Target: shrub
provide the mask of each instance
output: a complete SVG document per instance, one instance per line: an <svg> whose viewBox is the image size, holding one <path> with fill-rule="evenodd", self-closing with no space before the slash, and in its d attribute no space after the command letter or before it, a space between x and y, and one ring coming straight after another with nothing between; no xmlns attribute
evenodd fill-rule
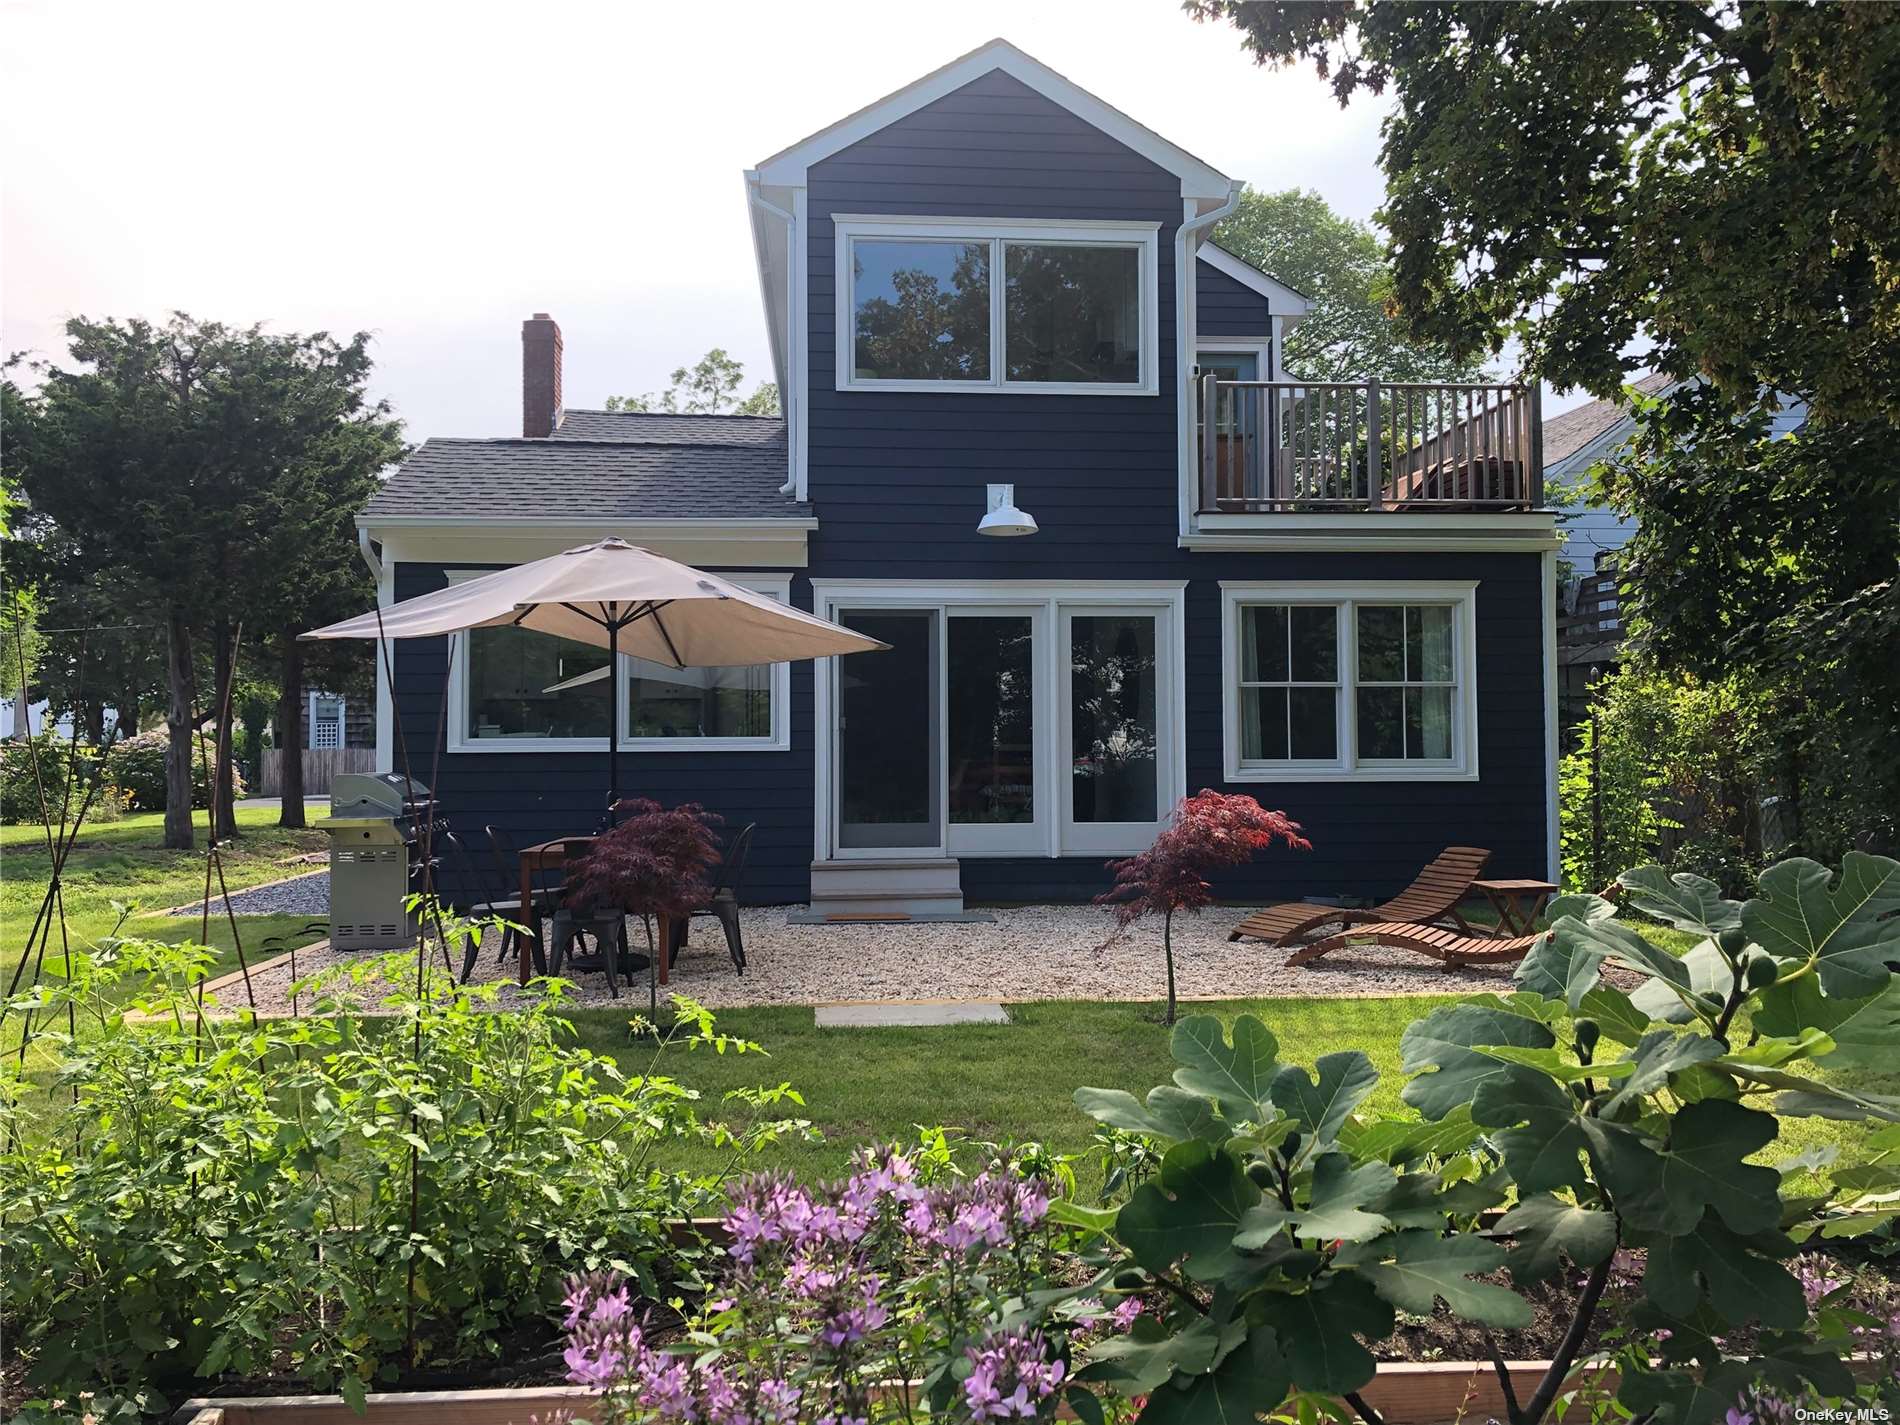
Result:
<svg viewBox="0 0 1900 1425"><path fill-rule="evenodd" d="M668 1220L710 1207L724 1174L688 1180L653 1161L655 1146L684 1138L729 1149L733 1166L789 1125L765 1121L742 1137L697 1115L694 1092L660 1074L625 1076L613 1061L574 1045L559 982L540 982L515 1012L496 1013L492 987L461 988L432 970L419 989L413 956L359 963L317 987L317 1011L305 1019L198 1019L195 995L214 958L205 948L130 941L80 961L72 981L14 1000L10 1011L36 1007L61 1064L54 1093L78 1095L69 1113L29 1112L16 1079L0 1109L0 1200L8 1203L8 1262L0 1309L32 1383L48 1395L107 1388L176 1393L220 1372L289 1374L354 1399L399 1368L494 1357L508 1333L543 1331L567 1272L614 1267L657 1294L672 1260ZM710 1015L683 1001L695 1043L742 1051L757 1047L715 1035ZM758 1109L797 1097L784 1086L737 1095ZM85 1022L77 1042L60 1035L69 1002ZM131 1026L122 1005L153 1017Z"/></svg>
<svg viewBox="0 0 1900 1425"><path fill-rule="evenodd" d="M8 824L39 823L42 819L41 792L43 787L47 813L57 827L63 805L68 818L76 814L86 788L97 777L98 753L87 744L76 745L49 730L30 737L0 742L0 820ZM69 799L66 789L69 772L76 782ZM97 804L87 817L93 820L100 809Z"/></svg>
<svg viewBox="0 0 1900 1425"><path fill-rule="evenodd" d="M165 761L169 743L169 730L162 726L119 743L108 752L106 767L107 776L125 792L131 807L140 811L163 811L166 805L166 778ZM210 782L207 753L211 741L208 734L203 744L194 736L192 750L194 808L204 808L210 805ZM246 788L241 771L234 766L235 796L245 796Z"/></svg>
<svg viewBox="0 0 1900 1425"><path fill-rule="evenodd" d="M1528 1326L1533 1312L1516 1289L1556 1281L1570 1325L1540 1385L1522 1400L1505 1387L1510 1425L1537 1425L1552 1415L1615 1269L1641 1263L1640 1293L1625 1318L1607 1323L1616 1417L1701 1425L1744 1414L1744 1398L1851 1399L1860 1389L1843 1362L1882 1324L1853 1311L1840 1292L1806 1290L1789 1259L1889 1225L1899 1211L1900 1101L1855 1091L1833 1072L1891 1064L1900 1036L1900 862L1850 853L1838 877L1813 860L1788 860L1762 873L1758 898L1737 904L1706 879L1645 866L1620 878L1631 908L1701 939L1680 959L1618 922L1616 905L1590 895L1555 902L1553 931L1520 964L1516 993L1457 1001L1412 1024L1402 1039L1406 1102L1419 1118L1360 1116L1378 1075L1358 1050L1321 1056L1316 1074L1277 1062L1278 1043L1260 1020L1189 1017L1174 1030L1175 1079L1139 1100L1121 1090L1078 1089L1077 1104L1100 1121L1166 1145L1157 1175L1132 1193L1104 1229L1123 1255L1124 1281L1160 1304L1127 1339L1096 1350L1076 1378L1147 1396L1146 1424L1255 1417L1298 1395L1306 1407L1355 1396L1377 1371L1366 1342L1389 1336L1400 1312L1427 1316L1439 1307L1490 1330ZM1824 1192L1752 1160L1799 1114L1874 1124L1872 1162L1839 1169ZM1602 976L1609 964L1640 985L1628 993ZM1511 1210L1489 1227L1480 1214L1509 1203Z"/></svg>
<svg viewBox="0 0 1900 1425"><path fill-rule="evenodd" d="M1113 908L1118 929L1124 929L1149 913L1163 916L1163 944L1167 975L1166 1023L1173 1024L1176 1016L1176 982L1171 933L1174 913L1196 914L1213 900L1212 888L1206 877L1221 869L1242 865L1277 839L1296 849L1310 849L1310 842L1300 835L1300 827L1281 812L1265 810L1250 796L1206 790L1181 800L1147 851L1107 864L1116 884L1096 900Z"/></svg>

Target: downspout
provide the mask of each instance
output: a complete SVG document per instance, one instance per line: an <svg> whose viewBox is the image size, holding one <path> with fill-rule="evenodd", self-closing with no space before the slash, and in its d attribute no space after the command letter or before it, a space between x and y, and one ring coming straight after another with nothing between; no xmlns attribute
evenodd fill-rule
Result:
<svg viewBox="0 0 1900 1425"><path fill-rule="evenodd" d="M1179 534L1184 539L1191 531L1195 469L1195 421L1191 418L1193 394L1190 372L1198 337L1196 314L1189 296L1191 267L1197 245L1190 239L1235 211L1245 188L1243 181L1231 181L1227 198L1212 210L1184 221L1177 231L1176 298L1182 344L1177 363L1177 406L1182 415L1177 457L1181 468L1178 478Z"/></svg>
<svg viewBox="0 0 1900 1425"><path fill-rule="evenodd" d="M794 345L792 328L796 319L794 269L798 255L795 250L796 236L795 216L790 212L763 197L760 174L756 170L747 170L744 174L750 205L785 222L787 249L784 278L785 287L784 306L786 328L783 346L786 368L779 371L781 408L787 422L788 478L779 490L780 495L793 496L797 487L794 427L796 423L792 407L792 383L787 378Z"/></svg>

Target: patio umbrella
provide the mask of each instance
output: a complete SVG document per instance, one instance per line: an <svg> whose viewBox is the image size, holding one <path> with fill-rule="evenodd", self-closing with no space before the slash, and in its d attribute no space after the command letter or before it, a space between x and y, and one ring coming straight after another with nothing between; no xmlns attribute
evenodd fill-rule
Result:
<svg viewBox="0 0 1900 1425"><path fill-rule="evenodd" d="M436 637L481 627L520 627L608 649L610 670L621 652L675 669L772 663L880 650L888 645L712 575L612 537L530 563L501 570L300 635L304 639L398 639ZM608 805L618 797L617 752L620 728L620 679L611 679L608 749Z"/></svg>

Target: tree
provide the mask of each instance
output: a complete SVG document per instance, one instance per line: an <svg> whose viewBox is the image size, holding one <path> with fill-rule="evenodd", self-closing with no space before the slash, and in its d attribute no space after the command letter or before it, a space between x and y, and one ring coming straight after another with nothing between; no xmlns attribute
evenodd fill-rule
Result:
<svg viewBox="0 0 1900 1425"><path fill-rule="evenodd" d="M1265 810L1252 797L1207 789L1178 803L1168 824L1144 853L1108 863L1116 884L1095 901L1113 907L1118 933L1148 914L1160 913L1164 919L1163 937L1167 976L1166 1024L1174 1024L1177 1009L1176 980L1171 934L1173 916L1177 911L1196 914L1214 899L1207 877L1218 869L1244 864L1277 839L1294 849L1310 849L1312 843L1299 834L1301 828L1281 812Z"/></svg>
<svg viewBox="0 0 1900 1425"><path fill-rule="evenodd" d="M1285 343L1285 366L1301 378L1323 382L1363 380L1368 377L1394 381L1482 381L1484 372L1481 360L1455 358L1433 343L1410 339L1391 309L1393 272L1374 229L1335 212L1317 192L1294 189L1266 194L1250 188L1244 191L1238 209L1215 229L1215 242L1313 299L1310 315L1291 329Z"/></svg>
<svg viewBox="0 0 1900 1425"><path fill-rule="evenodd" d="M1900 469L1891 458L1900 408L1900 100L1900 7L1786 6L1735 0L1652 0L1608 6L1187 0L1194 18L1231 20L1263 64L1311 63L1344 104L1361 90L1396 94L1382 149L1396 308L1412 335L1469 358L1517 340L1535 377L1612 398L1638 369L1686 378L1668 396L1642 405L1633 457L1615 464L1602 488L1638 525L1626 563L1633 621L1660 667L1710 677L1743 670L1774 685L1782 704L1855 744L1887 801L1900 800L1900 585ZM1769 440L1769 420L1796 402L1807 424L1793 439Z"/></svg>
<svg viewBox="0 0 1900 1425"><path fill-rule="evenodd" d="M671 375L671 384L665 392L628 396L610 396L605 409L616 411L698 414L707 413L753 416L777 416L781 412L777 385L764 382L745 398L737 396L745 374L742 363L730 357L723 348L713 347L693 368L679 367Z"/></svg>
<svg viewBox="0 0 1900 1425"><path fill-rule="evenodd" d="M326 558L361 497L361 485L335 479L346 451L380 465L400 451L400 426L364 392L370 366L366 332L341 342L324 333L279 335L176 315L162 326L140 319L67 322L70 367L44 366L20 472L32 505L82 550L86 561L147 581L157 602L150 613L165 626L168 750L165 844L178 849L191 847L191 747L198 715L217 714L219 774L214 835L235 834L231 777L233 707L225 696L236 674L237 626L316 559ZM195 664L196 641L209 634L215 685L201 707Z"/></svg>

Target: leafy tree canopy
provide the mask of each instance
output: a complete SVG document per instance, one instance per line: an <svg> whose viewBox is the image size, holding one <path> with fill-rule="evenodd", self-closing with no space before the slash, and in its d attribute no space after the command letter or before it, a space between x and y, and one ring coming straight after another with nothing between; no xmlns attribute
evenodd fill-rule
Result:
<svg viewBox="0 0 1900 1425"><path fill-rule="evenodd" d="M747 397L738 396L744 377L743 364L716 346L691 368L683 366L672 372L669 386L664 392L608 397L605 408L612 411L773 416L780 414L779 392L775 383L762 383Z"/></svg>
<svg viewBox="0 0 1900 1425"><path fill-rule="evenodd" d="M1235 212L1216 228L1215 242L1313 299L1313 310L1286 337L1285 364L1294 375L1318 381L1349 381L1370 377L1398 381L1470 381L1483 379L1482 360L1456 357L1437 344L1410 339L1392 308L1392 269L1373 228L1335 212L1316 191L1293 189L1267 194L1249 187Z"/></svg>

